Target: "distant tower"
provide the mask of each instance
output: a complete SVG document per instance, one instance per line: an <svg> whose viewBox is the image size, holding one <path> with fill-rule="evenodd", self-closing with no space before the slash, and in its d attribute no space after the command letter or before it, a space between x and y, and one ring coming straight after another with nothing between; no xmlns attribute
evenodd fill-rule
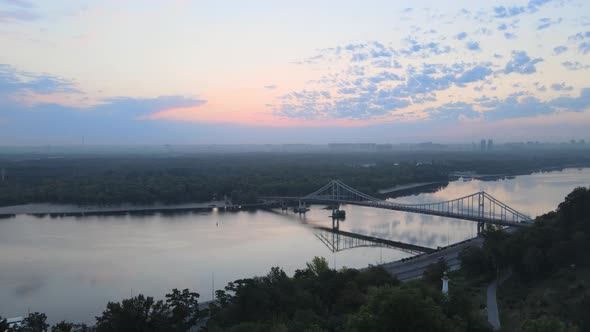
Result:
<svg viewBox="0 0 590 332"><path fill-rule="evenodd" d="M0 172L0 176L3 183L5 181L6 171L3 167L1 171Z"/></svg>
<svg viewBox="0 0 590 332"><path fill-rule="evenodd" d="M448 272L444 272L443 275L442 279L441 277L442 283L442 293L447 296L448 296L448 283L450 279L448 278L447 273Z"/></svg>
<svg viewBox="0 0 590 332"><path fill-rule="evenodd" d="M480 149L481 151L485 151L486 149L486 140L484 139L482 139L480 143Z"/></svg>
<svg viewBox="0 0 590 332"><path fill-rule="evenodd" d="M493 141L492 139L488 139L487 144L487 149L488 151L492 151L493 147Z"/></svg>

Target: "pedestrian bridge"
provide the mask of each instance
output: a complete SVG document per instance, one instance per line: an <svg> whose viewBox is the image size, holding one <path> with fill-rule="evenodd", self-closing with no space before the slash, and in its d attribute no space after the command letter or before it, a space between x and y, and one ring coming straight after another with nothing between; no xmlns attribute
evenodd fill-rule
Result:
<svg viewBox="0 0 590 332"><path fill-rule="evenodd" d="M421 204L404 204L376 198L361 192L345 184L339 180L332 180L331 182L314 192L302 197L264 197L266 201L276 202L297 201L301 203L340 203L378 208L460 219L478 222L478 234L484 224L490 224L521 227L532 225L533 219L517 211L483 191L466 196L446 201Z"/></svg>

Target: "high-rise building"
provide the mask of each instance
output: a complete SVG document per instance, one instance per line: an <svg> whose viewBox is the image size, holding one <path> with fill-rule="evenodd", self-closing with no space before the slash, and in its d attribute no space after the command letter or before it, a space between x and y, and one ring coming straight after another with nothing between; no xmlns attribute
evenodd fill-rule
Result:
<svg viewBox="0 0 590 332"><path fill-rule="evenodd" d="M493 141L492 139L488 139L487 144L487 149L488 151L492 151L493 147Z"/></svg>
<svg viewBox="0 0 590 332"><path fill-rule="evenodd" d="M482 151L486 151L486 140L484 139L482 139L480 143L480 150Z"/></svg>

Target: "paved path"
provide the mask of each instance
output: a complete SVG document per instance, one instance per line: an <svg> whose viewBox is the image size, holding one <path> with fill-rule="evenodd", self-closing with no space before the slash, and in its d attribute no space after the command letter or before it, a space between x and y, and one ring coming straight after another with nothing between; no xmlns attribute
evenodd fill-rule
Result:
<svg viewBox="0 0 590 332"><path fill-rule="evenodd" d="M488 285L487 292L487 304L488 322L490 323L494 330L499 330L501 327L496 297L497 284L497 278Z"/></svg>
<svg viewBox="0 0 590 332"><path fill-rule="evenodd" d="M509 272L505 273L498 279L493 280L488 286L487 291L487 297L486 299L487 305L488 321L492 326L494 330L499 330L501 327L497 302L497 286L503 282L511 276L512 272L508 271Z"/></svg>

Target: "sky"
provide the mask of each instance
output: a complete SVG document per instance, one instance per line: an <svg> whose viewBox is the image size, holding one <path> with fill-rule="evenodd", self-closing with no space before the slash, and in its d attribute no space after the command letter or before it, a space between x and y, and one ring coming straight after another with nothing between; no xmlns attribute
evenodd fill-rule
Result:
<svg viewBox="0 0 590 332"><path fill-rule="evenodd" d="M0 145L81 144L191 144L372 142L387 143L434 141L441 142L469 142L488 137L500 142L529 140L558 141L590 138L590 2L582 0L479 1L388 1L301 0L297 1L81 0L0 0Z"/></svg>

